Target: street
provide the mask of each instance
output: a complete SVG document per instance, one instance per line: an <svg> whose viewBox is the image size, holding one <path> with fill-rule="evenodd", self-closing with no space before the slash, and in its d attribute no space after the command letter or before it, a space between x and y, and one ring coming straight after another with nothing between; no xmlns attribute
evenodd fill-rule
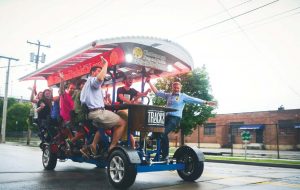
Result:
<svg viewBox="0 0 300 190"><path fill-rule="evenodd" d="M83 163L76 163L69 160L65 162L58 162L54 171L48 171L44 170L41 160L41 152L39 148L35 147L18 146L6 144L0 144L0 189L23 189L32 189L30 190L42 189L114 189L108 182L105 170L96 168L94 165ZM213 163L205 162L205 167L202 176L195 182L190 183L182 181L176 171L142 173L138 174L134 185L129 188L132 189L201 189L205 190L222 189L230 190L245 189L261 189L265 190L280 189L289 190L296 189L300 189L300 170L296 169L278 168L229 164Z"/></svg>

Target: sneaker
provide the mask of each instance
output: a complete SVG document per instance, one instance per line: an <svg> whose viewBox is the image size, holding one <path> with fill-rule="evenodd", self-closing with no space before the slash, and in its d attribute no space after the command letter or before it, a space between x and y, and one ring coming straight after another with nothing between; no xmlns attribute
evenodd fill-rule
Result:
<svg viewBox="0 0 300 190"><path fill-rule="evenodd" d="M80 149L80 151L84 157L88 158L92 157L96 157L97 155L97 150L98 149L94 150L91 145L87 145L89 146L84 146L84 147Z"/></svg>

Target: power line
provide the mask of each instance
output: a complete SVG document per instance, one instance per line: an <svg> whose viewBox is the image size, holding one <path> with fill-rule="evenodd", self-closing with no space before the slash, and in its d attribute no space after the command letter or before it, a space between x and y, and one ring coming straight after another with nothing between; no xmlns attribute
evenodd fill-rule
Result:
<svg viewBox="0 0 300 190"><path fill-rule="evenodd" d="M69 39L73 39L77 37L78 36L88 33L97 29L97 30L104 27L105 26L113 24L115 22L109 21L108 22L100 25L98 25L91 29L87 31L79 33L80 34L77 34L71 38ZM139 7L141 7L145 8L147 5L153 3L154 0L150 0L144 3L144 4ZM133 14L127 15L128 14L124 14L119 16L119 17L123 19L126 18L127 18L133 15ZM135 15L138 13L136 12L134 12L134 16ZM137 10L140 11L141 11L141 9ZM124 15L124 17L122 16Z"/></svg>
<svg viewBox="0 0 300 190"><path fill-rule="evenodd" d="M264 22L262 21L270 20L274 18L285 14L296 10L300 8L300 7L296 7L296 8L291 9L281 12L277 14L272 15L261 19L257 20L245 25L242 25L243 28L253 25L254 25L259 22ZM298 12L293 14L292 14L285 17L278 18L278 19L273 21L273 22L275 21L277 21L281 19L293 16L300 13L300 12ZM272 22L271 20L270 22L263 24L264 25Z"/></svg>
<svg viewBox="0 0 300 190"><path fill-rule="evenodd" d="M265 57L262 51L260 51L260 50L256 45L251 39L244 29L240 25L233 17L220 0L218 0L219 3L225 10L230 17L230 20L234 21L234 22L242 33L244 34L246 38L254 48L261 56L265 58L266 56ZM290 86L288 82L284 80L284 79L281 75L279 71L278 71L270 64L268 60L267 59L267 63L271 68L277 76L279 76L280 81L286 85L293 93L299 97L300 97L300 95L295 89ZM297 10L299 7L297 7L292 9L273 15L270 17L268 17L268 19L281 15L285 14L289 12ZM260 21L255 21L258 22Z"/></svg>
<svg viewBox="0 0 300 190"><path fill-rule="evenodd" d="M180 38L196 33L212 27L226 22L234 19L245 15L260 9L270 5L279 1L280 0L276 0L271 2L258 7L245 12L237 15L235 16L233 16L227 19L222 20L218 22L201 28L187 33L183 34L179 36L175 37L176 39Z"/></svg>
<svg viewBox="0 0 300 190"><path fill-rule="evenodd" d="M50 30L45 33L44 34L44 35L50 33L51 31L56 32L58 32L64 30L71 25L76 23L80 21L84 17L90 15L99 10L99 6L103 6L101 5L105 3L105 2L109 2L107 4L102 7L103 8L107 7L108 5L112 3L112 0L108 1L106 1L98 3L94 6L91 7L87 9L82 13L77 16L72 18L64 23Z"/></svg>
<svg viewBox="0 0 300 190"><path fill-rule="evenodd" d="M22 64L24 65L20 65L10 66L11 67L17 67L28 66L28 65L32 66L32 64ZM7 68L9 66L3 66L1 67L0 68Z"/></svg>
<svg viewBox="0 0 300 190"><path fill-rule="evenodd" d="M221 11L219 12L218 12L214 14L198 20L193 23L194 24L198 23L204 20L208 20L209 19L217 16L224 13L226 11ZM246 1L241 3L228 8L226 9L229 10L230 10L238 7L248 3L252 1L253 0L248 0Z"/></svg>
<svg viewBox="0 0 300 190"><path fill-rule="evenodd" d="M230 13L226 8L221 1L222 0L218 0L219 4L226 10L227 14L231 17L233 22L236 24L239 29L244 35L246 38L258 53L264 58L266 58L266 56L264 56L263 52L259 49L255 43L249 36L246 32L233 17L232 17ZM300 95L295 89L290 86L288 82L284 80L284 79L281 75L279 71L278 71L274 68L272 66L267 59L267 63L271 69L275 72L281 81L283 83L294 93L298 96L300 97ZM300 7L295 8L284 12L290 12L290 11L298 9ZM276 15L278 15L277 13Z"/></svg>
<svg viewBox="0 0 300 190"><path fill-rule="evenodd" d="M296 10L300 8L300 7L296 7L296 8L291 9L281 12L277 14L272 15L258 20L256 20L250 23L243 25L240 26L243 27L244 31L245 29L245 28L249 29L249 25L251 28L257 28L256 27L258 26L254 26L251 27L252 24L253 25L254 25L260 22L266 21L270 20L274 18L285 14ZM275 20L268 22L266 22L260 25L259 26L261 26L280 20L286 18L288 18L295 15L299 14L300 12L296 12L296 13L290 15L284 16L286 17L281 17ZM240 30L237 32L234 30L230 30L230 31L222 33L221 35L222 37L230 35L240 32ZM225 35L222 35L223 34Z"/></svg>

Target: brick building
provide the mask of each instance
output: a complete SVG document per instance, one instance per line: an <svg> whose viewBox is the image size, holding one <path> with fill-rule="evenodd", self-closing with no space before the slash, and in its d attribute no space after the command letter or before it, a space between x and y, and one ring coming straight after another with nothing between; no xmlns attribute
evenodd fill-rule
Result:
<svg viewBox="0 0 300 190"><path fill-rule="evenodd" d="M204 126L198 126L194 132L189 136L185 137L185 143L208 148L220 148L231 147L232 143L234 148L243 148L243 142L241 136L242 131L249 131L251 135L251 139L249 143L249 147L264 149L276 149L278 144L280 150L291 150L300 149L300 109L293 109L289 110L279 109L280 110L241 113L225 114L217 114L214 118L210 118ZM172 141L179 139L179 134L171 134L170 138Z"/></svg>

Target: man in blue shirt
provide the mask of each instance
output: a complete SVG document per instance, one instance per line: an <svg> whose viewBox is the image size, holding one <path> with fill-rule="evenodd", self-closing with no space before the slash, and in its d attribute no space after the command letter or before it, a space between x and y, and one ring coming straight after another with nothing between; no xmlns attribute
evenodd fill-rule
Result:
<svg viewBox="0 0 300 190"><path fill-rule="evenodd" d="M182 86L180 82L173 82L172 87L172 93L167 93L163 91L158 91L156 87L150 82L150 78L147 78L146 81L149 85L156 96L158 96L167 100L167 107L174 108L178 110L176 111L167 113L165 124L165 131L163 135L162 136L161 142L162 160L164 160L168 159L169 151L169 143L168 134L176 128L180 123L181 117L182 119L182 114L184 107L186 103L190 103L204 105L202 104L213 106L217 104L215 102L207 101L197 98L189 96L184 93L181 93L181 90Z"/></svg>
<svg viewBox="0 0 300 190"><path fill-rule="evenodd" d="M108 62L101 56L101 60L103 64L103 67L96 66L92 67L90 72L90 76L87 80L81 92L80 99L81 103L86 105L89 110L88 118L94 121L100 125L96 127L114 128L113 138L110 146L109 151L116 146L123 133L125 129L126 122L113 112L105 109L103 91L102 93L101 85L103 84L105 76L107 72ZM85 157L88 153L88 149L95 155L97 152L96 150L97 144L100 140L100 134L101 133L97 132L91 145L87 148L84 148L80 150Z"/></svg>

